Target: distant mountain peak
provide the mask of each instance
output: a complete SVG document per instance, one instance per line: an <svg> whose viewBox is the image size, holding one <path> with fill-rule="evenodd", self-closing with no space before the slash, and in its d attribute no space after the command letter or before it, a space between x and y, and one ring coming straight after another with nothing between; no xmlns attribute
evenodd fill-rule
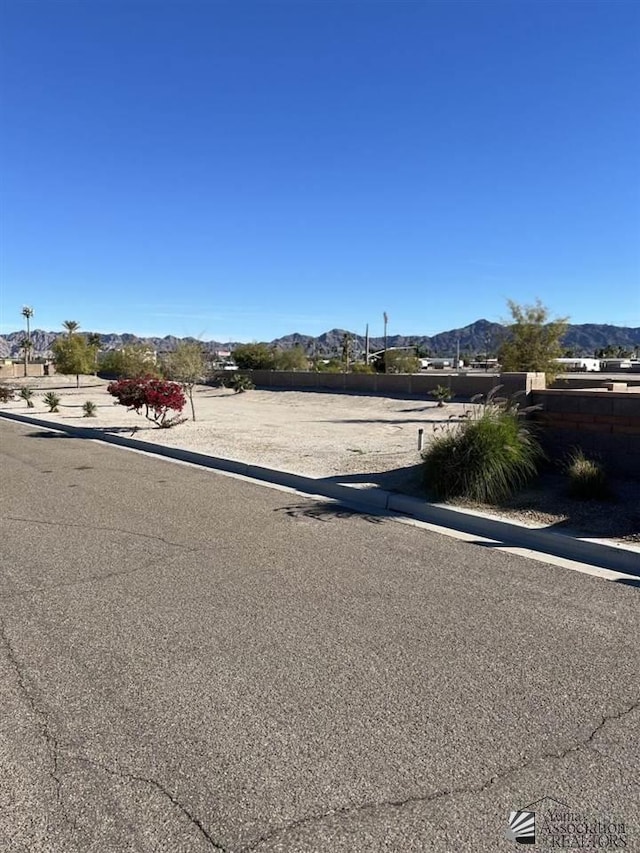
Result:
<svg viewBox="0 0 640 853"><path fill-rule="evenodd" d="M461 353L473 354L496 349L505 326L482 318L466 326L430 336L420 335L387 335L388 347L405 347L416 346L429 350L435 355L453 355L459 346ZM609 346L628 348L640 347L640 328L621 327L608 324L579 324L569 326L563 341L564 346L575 351L576 355L592 356L595 350ZM297 332L272 340L269 345L285 349L300 344L308 354L327 355L338 355L341 351L345 334L349 334L357 349L364 350L365 339L363 335L340 328L333 328L316 337ZM179 340L196 341L193 337L179 338L169 334L163 337L144 337L129 333L100 334L103 350L116 349L128 344L145 343L160 352L171 350ZM36 328L31 333L35 356L50 356L52 343L67 332L50 332ZM0 337L0 357L20 358L20 344L26 334L22 329ZM240 342L202 341L208 351L236 348ZM381 350L384 346L384 337L373 335L370 339L370 351Z"/></svg>

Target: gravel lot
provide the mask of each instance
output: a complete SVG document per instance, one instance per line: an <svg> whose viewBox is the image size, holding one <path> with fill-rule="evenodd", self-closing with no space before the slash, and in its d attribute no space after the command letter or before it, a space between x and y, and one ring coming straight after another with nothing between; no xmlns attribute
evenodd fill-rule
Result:
<svg viewBox="0 0 640 853"><path fill-rule="evenodd" d="M309 392L259 390L238 394L228 389L199 386L195 392L196 422L190 420L167 430L159 430L143 417L116 405L106 391L109 382L91 377L82 378L80 389L75 389L75 380L57 376L28 383L36 390L35 407L29 410L21 399L8 404L7 409L49 418L54 421L130 432L135 429L139 438L317 477L350 474L385 472L416 465L420 460L417 448L418 428L424 428L426 437L441 422L458 419L466 407L459 402L439 409L435 401ZM46 390L55 390L61 398L60 414L49 415L42 398ZM97 418L83 418L81 407L89 399L98 405Z"/></svg>

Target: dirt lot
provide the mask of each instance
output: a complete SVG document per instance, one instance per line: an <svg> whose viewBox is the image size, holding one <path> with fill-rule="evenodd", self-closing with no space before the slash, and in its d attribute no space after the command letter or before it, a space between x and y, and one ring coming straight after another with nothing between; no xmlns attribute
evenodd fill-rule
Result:
<svg viewBox="0 0 640 853"><path fill-rule="evenodd" d="M11 402L6 408L70 423L131 433L135 428L136 437L316 477L393 471L419 464L418 429L423 428L426 435L443 422L457 419L465 407L461 404L450 404L440 409L434 401L409 400L327 393L284 391L254 391L238 394L228 389L199 386L195 392L196 422L190 420L168 430L160 430L144 418L117 405L106 392L108 382L91 377L84 377L78 390L74 381L61 376L28 382L36 390L35 407L29 411L22 400ZM61 399L60 414L49 416L42 397L46 390L55 390ZM81 406L88 399L98 404L97 418L84 419Z"/></svg>
<svg viewBox="0 0 640 853"><path fill-rule="evenodd" d="M348 484L370 484L415 495L423 495L418 447L418 430L423 428L425 446L435 431L457 422L469 404L450 403L441 409L435 401L360 395L287 391L253 391L235 395L231 390L201 386L195 391L196 422L189 420L168 430L160 430L144 418L115 404L106 391L107 382L93 377L82 377L79 390L72 378L57 376L38 380L16 380L12 384L19 385L26 381L36 391L34 408L28 410L23 400L14 401L1 408L71 424L121 432L155 442L320 478L329 477ZM640 491L637 483L620 481L613 485L618 501L604 503L571 501L566 498L564 478L550 472L533 488L493 511L502 516L515 517L526 524L566 527L586 535L640 541ZM42 394L54 389L61 399L60 414L48 414ZM96 418L83 418L82 404L89 399L98 405Z"/></svg>

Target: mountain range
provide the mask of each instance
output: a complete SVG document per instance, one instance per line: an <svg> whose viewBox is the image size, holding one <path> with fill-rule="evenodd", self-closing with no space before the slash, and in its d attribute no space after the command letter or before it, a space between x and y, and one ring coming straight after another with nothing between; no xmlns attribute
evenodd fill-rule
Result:
<svg viewBox="0 0 640 853"><path fill-rule="evenodd" d="M414 335L410 336L388 335L387 347L418 346L436 356L452 356L458 346L461 353L494 353L506 333L506 326L481 319L469 325L430 336ZM562 344L576 355L593 356L595 350L609 346L634 350L640 347L640 327L633 328L602 324L569 325ZM341 329L333 329L316 337L295 333L267 342L283 350L299 344L309 355L335 355L340 353L345 333L351 334L354 352L364 352L365 336ZM180 340L194 341L194 338L160 337L140 337L130 333L100 335L103 350L115 350L127 345L142 343L160 352L172 351ZM51 356L51 347L56 338L64 336L67 332L53 332L36 329L31 332L34 357ZM20 358L20 345L25 336L25 331L16 331L0 337L0 358ZM201 341L207 351L232 350L241 342ZM370 337L370 352L384 349L384 337Z"/></svg>

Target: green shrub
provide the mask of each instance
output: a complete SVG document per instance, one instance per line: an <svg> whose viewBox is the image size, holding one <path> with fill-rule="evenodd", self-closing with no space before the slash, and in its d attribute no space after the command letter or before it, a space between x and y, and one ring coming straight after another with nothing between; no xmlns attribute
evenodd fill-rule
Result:
<svg viewBox="0 0 640 853"><path fill-rule="evenodd" d="M438 385L430 392L432 396L436 398L438 402L438 407L443 407L447 401L449 401L453 397L451 389L447 386L442 385Z"/></svg>
<svg viewBox="0 0 640 853"><path fill-rule="evenodd" d="M448 499L457 497L479 502L496 503L507 498L533 478L544 455L531 429L522 420L516 406L504 401L497 401L490 395L486 403L475 412L467 411L462 422L444 427L422 454L424 462L423 472L426 488L438 499Z"/></svg>
<svg viewBox="0 0 640 853"><path fill-rule="evenodd" d="M392 374L411 374L420 372L422 364L419 358L407 351L403 350L388 350L374 360L373 365L377 372Z"/></svg>
<svg viewBox="0 0 640 853"><path fill-rule="evenodd" d="M606 500L611 498L611 493L606 472L600 463L586 457L581 448L577 448L572 451L566 469L569 480L568 492L571 497L578 500Z"/></svg>
<svg viewBox="0 0 640 853"><path fill-rule="evenodd" d="M83 412L83 417L96 417L97 406L95 402L90 401L86 401L82 406Z"/></svg>
<svg viewBox="0 0 640 853"><path fill-rule="evenodd" d="M327 360L323 359L319 359L315 361L314 368L317 372L338 373L344 372L344 366L343 362L337 359L331 359Z"/></svg>
<svg viewBox="0 0 640 853"><path fill-rule="evenodd" d="M235 393L243 393L246 391L255 389L255 385L249 377L245 375L236 373L228 381L228 387L232 388Z"/></svg>
<svg viewBox="0 0 640 853"><path fill-rule="evenodd" d="M154 354L148 345L141 344L132 344L117 350L113 350L105 353L99 363L98 375L104 378L139 378L143 376L149 377L160 378L161 374L160 367L156 364Z"/></svg>
<svg viewBox="0 0 640 853"><path fill-rule="evenodd" d="M272 370L276 368L276 351L271 345L264 343L249 343L237 346L233 351L232 356L235 363L240 369L261 369Z"/></svg>
<svg viewBox="0 0 640 853"><path fill-rule="evenodd" d="M13 400L14 396L15 390L12 386L7 385L3 383L0 383L0 403L6 403Z"/></svg>
<svg viewBox="0 0 640 853"><path fill-rule="evenodd" d="M305 371L309 369L309 360L301 346L298 344L292 348L284 350L277 350L274 354L274 368L277 370L296 370Z"/></svg>
<svg viewBox="0 0 640 853"><path fill-rule="evenodd" d="M34 395L33 390L27 386L23 386L20 390L19 394L20 398L24 400L27 404L27 408L34 408L34 403L33 399Z"/></svg>
<svg viewBox="0 0 640 853"><path fill-rule="evenodd" d="M48 406L51 413L59 412L60 397L54 392L49 392L44 395L44 403Z"/></svg>
<svg viewBox="0 0 640 853"><path fill-rule="evenodd" d="M351 365L351 372L357 374L374 374L375 371L372 365L361 362L357 362Z"/></svg>

